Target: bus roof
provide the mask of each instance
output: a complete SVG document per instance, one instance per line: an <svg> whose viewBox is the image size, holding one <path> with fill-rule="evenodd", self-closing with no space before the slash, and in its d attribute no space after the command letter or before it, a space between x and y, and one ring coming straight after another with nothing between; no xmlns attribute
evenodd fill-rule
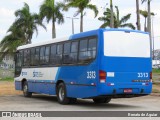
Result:
<svg viewBox="0 0 160 120"><path fill-rule="evenodd" d="M68 40L69 37L65 37L61 38L57 38L47 41L37 43L29 44L21 46L20 46L16 49L19 50L29 48L38 46L45 45L53 43L60 42Z"/></svg>
<svg viewBox="0 0 160 120"><path fill-rule="evenodd" d="M20 46L16 49L19 50L29 48L38 46L50 44L58 42L60 42L73 39L77 39L83 37L94 36L98 35L99 31L121 31L132 32L136 32L145 34L149 34L146 32L136 30L126 29L109 28L105 29L100 28L100 29L93 30L85 32L79 33L66 37L60 38L56 38L48 41L36 43L24 45L22 46Z"/></svg>

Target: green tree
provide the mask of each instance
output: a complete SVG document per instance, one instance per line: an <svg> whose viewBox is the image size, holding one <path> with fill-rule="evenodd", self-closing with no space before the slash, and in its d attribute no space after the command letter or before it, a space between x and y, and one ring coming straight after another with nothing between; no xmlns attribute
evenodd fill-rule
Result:
<svg viewBox="0 0 160 120"><path fill-rule="evenodd" d="M1 53L0 58L2 58L7 54L13 54L16 50L18 46L26 44L25 35L24 37L24 32L20 29L18 28L14 25L12 25L7 32L9 33L8 35L4 37L0 43L0 49L1 47L0 51L2 54Z"/></svg>
<svg viewBox="0 0 160 120"><path fill-rule="evenodd" d="M43 21L45 17L47 21L48 24L51 20L52 22L52 38L56 38L56 30L55 23L56 21L59 25L60 24L64 23L64 17L60 10L61 10L62 6L62 4L58 3L55 4L55 0L45 0L44 2L40 7L40 15Z"/></svg>
<svg viewBox="0 0 160 120"><path fill-rule="evenodd" d="M47 28L43 25L39 15L35 13L32 14L30 11L29 5L26 3L24 3L24 7L23 8L18 10L15 12L15 16L17 17L16 21L14 23L14 27L15 25L17 29L21 29L24 33L26 39L26 43L31 43L31 40L34 32L36 32L38 36L38 26L42 26L45 30Z"/></svg>
<svg viewBox="0 0 160 120"><path fill-rule="evenodd" d="M12 54L16 51L17 47L26 44L31 43L31 40L34 32L36 32L38 36L38 26L42 26L44 29L45 27L42 23L40 18L39 15L34 13L35 14L30 13L30 10L28 4L24 3L24 7L23 8L16 11L15 14L16 18L15 22L11 25L7 32L9 34L5 36L0 43L0 52L2 52L1 56L0 56L2 59L4 55L7 54Z"/></svg>
<svg viewBox="0 0 160 120"><path fill-rule="evenodd" d="M83 18L85 14L85 9L89 9L93 11L95 15L95 18L98 14L98 10L96 6L91 4L90 3L91 0L63 0L67 3L65 4L66 6L66 10L68 10L68 8L77 8L78 9L74 16L76 16L80 14L80 32L83 32Z"/></svg>
<svg viewBox="0 0 160 120"><path fill-rule="evenodd" d="M117 6L115 6L116 10L116 14L114 11L114 28L116 28L123 27L121 28L126 27L128 27L132 29L135 29L134 25L131 23L127 23L127 21L131 18L131 14L128 14L122 17L121 18L120 20L119 10ZM104 13L103 12L104 16L102 17L97 18L100 19L98 20L105 22L99 27L101 28L110 27L110 21L111 11L108 7Z"/></svg>
<svg viewBox="0 0 160 120"><path fill-rule="evenodd" d="M145 18L144 29L145 32L147 32L147 22L148 12L145 10L141 10L139 11L141 15ZM151 14L153 17L155 15L152 11Z"/></svg>

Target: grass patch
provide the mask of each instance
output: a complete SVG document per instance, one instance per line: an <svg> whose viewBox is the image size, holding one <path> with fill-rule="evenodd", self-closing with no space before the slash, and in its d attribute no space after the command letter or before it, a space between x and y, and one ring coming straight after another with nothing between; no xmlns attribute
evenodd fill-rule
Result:
<svg viewBox="0 0 160 120"><path fill-rule="evenodd" d="M154 82L153 80L153 85L159 85L160 87L160 82Z"/></svg>
<svg viewBox="0 0 160 120"><path fill-rule="evenodd" d="M9 81L13 82L14 80L14 78L12 77L8 77L4 78L0 78L0 81Z"/></svg>
<svg viewBox="0 0 160 120"><path fill-rule="evenodd" d="M152 93L160 93L160 91L157 89L152 89Z"/></svg>
<svg viewBox="0 0 160 120"><path fill-rule="evenodd" d="M155 73L160 74L160 69L152 69L152 73Z"/></svg>

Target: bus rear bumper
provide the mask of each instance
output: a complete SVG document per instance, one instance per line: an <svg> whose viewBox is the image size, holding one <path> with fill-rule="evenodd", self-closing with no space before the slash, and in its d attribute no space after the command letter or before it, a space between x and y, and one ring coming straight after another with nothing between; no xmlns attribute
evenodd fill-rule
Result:
<svg viewBox="0 0 160 120"><path fill-rule="evenodd" d="M98 90L98 95L101 96L111 96L115 98L124 97L124 98L127 97L136 97L150 94L152 91L152 83L147 84L149 85L124 85L110 86L102 85Z"/></svg>

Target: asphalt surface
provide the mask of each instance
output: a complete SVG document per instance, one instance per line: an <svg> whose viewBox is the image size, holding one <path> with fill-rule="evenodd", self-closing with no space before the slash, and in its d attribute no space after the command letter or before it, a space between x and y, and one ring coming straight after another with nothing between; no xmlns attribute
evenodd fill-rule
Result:
<svg viewBox="0 0 160 120"><path fill-rule="evenodd" d="M128 98L112 99L110 103L108 104L94 104L92 100L82 99L78 99L78 100L76 104L65 105L61 105L57 102L57 98L55 96L39 95L34 95L30 98L26 98L22 96L24 95L9 95L7 96L0 96L0 111L24 111L160 111L160 97L159 95L155 96L147 96L132 98Z"/></svg>
<svg viewBox="0 0 160 120"><path fill-rule="evenodd" d="M134 98L126 98L114 99L108 104L94 104L92 100L80 99L79 98L76 104L65 105L61 105L57 102L57 98L55 96L39 95L34 95L30 98L26 98L21 95L3 95L5 96L0 96L0 111L114 111L160 111L160 95L152 96L151 95L147 96L140 97ZM106 120L105 116L100 118L98 117L81 117L77 118L73 117L62 117L54 118L56 117L52 118L23 118L23 120L49 120L55 120L53 119L60 120L86 120L90 119L95 120ZM117 118L119 117L112 117L106 119L117 120L154 120L159 120L159 118L144 117L140 118L126 117ZM22 120L22 118L0 118L0 120Z"/></svg>

